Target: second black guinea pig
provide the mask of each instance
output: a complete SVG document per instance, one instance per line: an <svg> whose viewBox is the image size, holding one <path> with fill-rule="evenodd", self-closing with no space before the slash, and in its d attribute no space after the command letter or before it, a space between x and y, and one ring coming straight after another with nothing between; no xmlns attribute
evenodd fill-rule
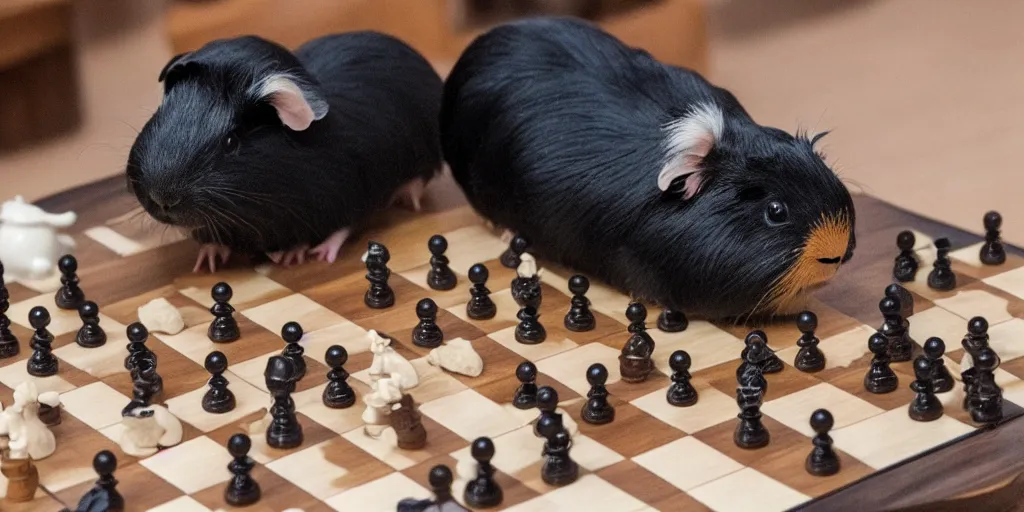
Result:
<svg viewBox="0 0 1024 512"><path fill-rule="evenodd" d="M443 81L428 61L408 45L392 36L368 30L318 37L293 51L255 35L215 40L194 51L171 58L158 77L165 87L162 103L139 133L129 154L126 169L129 186L145 210L159 222L184 228L203 245L196 262L196 271L208 264L212 270L233 251L267 256L283 265L316 258L333 262L345 240L377 211L400 200L418 209L423 188L443 167L437 124Z"/></svg>
<svg viewBox="0 0 1024 512"><path fill-rule="evenodd" d="M629 47L587 21L559 18L535 18L506 23L483 34L469 45L446 80L441 117L442 146L446 160L473 207L491 222L525 238L531 254L601 280L642 300L704 318L745 318L797 312L807 291L830 280L854 252L855 209L850 193L814 147L820 136L793 135L755 122L730 91L714 86L694 71L660 63L645 51Z"/></svg>

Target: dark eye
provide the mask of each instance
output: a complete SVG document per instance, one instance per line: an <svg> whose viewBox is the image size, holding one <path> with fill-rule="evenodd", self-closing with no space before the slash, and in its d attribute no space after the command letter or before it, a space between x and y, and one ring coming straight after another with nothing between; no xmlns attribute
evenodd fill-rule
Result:
<svg viewBox="0 0 1024 512"><path fill-rule="evenodd" d="M224 150L229 153L234 153L238 149L239 145L239 140L235 134L229 134L223 139Z"/></svg>
<svg viewBox="0 0 1024 512"><path fill-rule="evenodd" d="M785 204L779 201L770 201L767 206L765 213L767 220L772 224L784 224L788 219L788 209Z"/></svg>

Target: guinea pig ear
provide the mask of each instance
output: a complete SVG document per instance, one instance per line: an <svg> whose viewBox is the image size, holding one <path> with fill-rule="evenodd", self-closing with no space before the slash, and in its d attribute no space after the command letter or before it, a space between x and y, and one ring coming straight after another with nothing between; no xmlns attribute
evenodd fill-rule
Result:
<svg viewBox="0 0 1024 512"><path fill-rule="evenodd" d="M721 109L715 105L705 103L697 106L685 116L668 124L666 128L667 133L668 161L658 174L658 187L662 192L667 191L677 179L684 177L683 199L690 199L700 191L707 177L703 164L704 159L720 141L723 135L725 122Z"/></svg>
<svg viewBox="0 0 1024 512"><path fill-rule="evenodd" d="M184 57L188 56L192 52L186 52L174 56L169 60L160 72L158 78L158 82L164 82L172 68L181 61Z"/></svg>
<svg viewBox="0 0 1024 512"><path fill-rule="evenodd" d="M328 104L311 85L291 75L283 74L275 74L257 84L257 97L262 100L268 101L275 109L283 124L294 131L302 131L306 129L315 121L324 118L328 111Z"/></svg>

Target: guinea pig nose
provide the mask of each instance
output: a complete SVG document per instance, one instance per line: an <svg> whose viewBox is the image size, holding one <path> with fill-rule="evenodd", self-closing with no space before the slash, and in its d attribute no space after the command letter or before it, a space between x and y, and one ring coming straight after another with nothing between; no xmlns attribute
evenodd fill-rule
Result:
<svg viewBox="0 0 1024 512"><path fill-rule="evenodd" d="M160 193L151 193L150 197L157 206L162 210L167 211L181 204L182 199L179 195Z"/></svg>

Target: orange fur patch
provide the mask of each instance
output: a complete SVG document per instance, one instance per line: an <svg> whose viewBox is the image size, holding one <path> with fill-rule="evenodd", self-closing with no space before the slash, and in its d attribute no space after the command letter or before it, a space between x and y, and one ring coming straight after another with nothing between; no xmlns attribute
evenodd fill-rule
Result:
<svg viewBox="0 0 1024 512"><path fill-rule="evenodd" d="M839 215L823 215L812 227L800 252L799 257L787 273L782 276L773 287L770 293L769 309L778 313L795 313L802 305L805 292L825 283L836 274L841 264L840 260L845 253L849 242L851 226L848 215L844 213ZM818 259L836 259L835 263L823 263Z"/></svg>

